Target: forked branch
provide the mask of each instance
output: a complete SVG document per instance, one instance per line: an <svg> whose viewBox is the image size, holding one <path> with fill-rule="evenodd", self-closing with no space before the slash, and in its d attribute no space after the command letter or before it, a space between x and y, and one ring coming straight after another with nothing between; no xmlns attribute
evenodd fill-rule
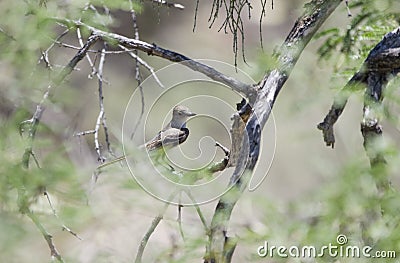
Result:
<svg viewBox="0 0 400 263"><path fill-rule="evenodd" d="M231 239L227 234L227 230L232 211L244 190L246 189L252 172L258 160L260 149L261 131L269 117L273 106L279 92L287 79L305 47L312 37L324 22L342 1L336 0L315 1L314 0L308 3L304 13L296 22L283 44L275 55L279 65L274 69L269 69L269 72L258 85L258 93L249 118L245 118L246 122L245 130L241 144L238 160L229 184L230 190L220 198L211 223L209 241L204 261L208 263L215 262L230 262L235 244L232 245Z"/></svg>
<svg viewBox="0 0 400 263"><path fill-rule="evenodd" d="M224 74L211 67L197 61L193 60L186 56L176 52L162 48L154 44L150 44L146 42L126 37L118 34L106 32L79 21L57 18L52 19L69 27L84 28L90 31L94 35L115 45L120 45L130 49L136 49L145 52L149 55L157 56L173 62L180 62L184 65L193 70L201 73L216 81L225 84L234 90L244 95L253 103L256 97L256 91L253 85L244 83L234 78Z"/></svg>
<svg viewBox="0 0 400 263"><path fill-rule="evenodd" d="M390 79L399 73L400 67L400 28L398 28L387 34L370 52L360 69L349 81L335 97L334 102L324 120L318 125L318 129L322 130L324 139L326 145L334 147L335 140L333 128L336 122L342 113L349 97L352 89L365 89L364 112L363 120L361 126L362 134L364 138L364 146L369 145L373 137L380 136L382 131L379 124L378 111L382 102L384 89ZM378 156L370 156L372 163L379 162L383 159Z"/></svg>

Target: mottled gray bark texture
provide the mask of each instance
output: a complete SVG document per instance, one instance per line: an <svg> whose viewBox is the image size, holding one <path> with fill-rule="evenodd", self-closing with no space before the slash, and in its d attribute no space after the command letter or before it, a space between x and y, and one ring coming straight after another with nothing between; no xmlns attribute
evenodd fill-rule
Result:
<svg viewBox="0 0 400 263"><path fill-rule="evenodd" d="M253 170L258 160L260 149L261 132L270 115L271 110L280 91L290 74L304 48L323 23L337 7L342 2L339 0L328 0L326 1L312 1L306 5L304 14L299 17L280 49L274 55L277 62L276 68L270 69L261 82L256 85L257 95L254 104L251 105L251 111L245 110L238 111L241 118L234 118L234 120L246 120L245 132L243 132L241 145L239 153L232 151L231 156L237 156L237 160L235 160L235 169L230 181L230 190L219 199L211 224L209 235L209 243L207 247L204 262L208 263L221 262L231 262L232 254L236 246L235 240L228 236L227 230L232 211L244 190L246 189ZM234 122L233 128L241 126Z"/></svg>
<svg viewBox="0 0 400 263"><path fill-rule="evenodd" d="M361 122L361 130L364 141L364 146L369 157L372 166L385 162L383 154L375 151L371 147L378 138L382 136L382 129L379 123L379 116L381 115L384 90L390 80L398 74L400 70L400 27L385 35L383 39L372 49L358 72L356 73L336 96L333 104L330 110L322 122L317 127L322 130L325 143L329 146L334 146L335 140L333 129L334 125L342 113L347 102L348 98L351 94L350 89L356 87L357 89L361 88L365 89L364 101L363 118Z"/></svg>
<svg viewBox="0 0 400 263"><path fill-rule="evenodd" d="M328 146L334 146L335 140L333 129L335 123L342 113L348 99L351 94L350 89L355 88L365 88L364 98L363 117L361 123L361 132L364 140L363 144L370 161L371 169L371 173L374 177L377 190L377 199L383 198L386 194L390 193L390 182L387 176L385 154L383 150L376 146L382 138L382 128L380 124L380 118L383 113L383 107L384 91L389 81L399 73L400 69L400 27L385 35L383 39L372 49L363 64L360 70L356 73L336 96L333 104L324 121L317 126L323 133L324 140ZM373 246L374 242L369 230L382 215L383 211L380 205L368 207L365 214L360 220L362 232L362 238L365 245Z"/></svg>

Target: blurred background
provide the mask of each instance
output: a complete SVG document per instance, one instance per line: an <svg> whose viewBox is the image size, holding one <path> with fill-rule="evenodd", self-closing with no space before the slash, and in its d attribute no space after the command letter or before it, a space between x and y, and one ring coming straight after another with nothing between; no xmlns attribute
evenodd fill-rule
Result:
<svg viewBox="0 0 400 263"><path fill-rule="evenodd" d="M92 71L86 59L82 60L64 84L57 88L43 116L34 145L35 155L44 171L36 168L32 160L30 173L15 168L20 162L26 141L18 133L18 123L31 117L46 88L48 73L43 64L36 65L41 52L51 41L43 35L28 35L31 25L25 21L6 21L13 15L24 19L25 7L11 1L1 1L0 6L1 13L0 26L3 32L12 32L16 40L4 40L0 62L1 172L0 257L1 262L49 262L50 255L46 242L29 219L18 213L17 200L14 178L20 176L32 184L32 192L31 209L38 215L53 238L58 249L68 262L132 262L142 237L154 218L163 208L164 204L141 189L133 179L128 167L123 163L108 168L100 174L97 182L93 185L92 175L98 165L93 135L73 136L78 132L94 129L99 110L98 103L98 84L96 78L87 78ZM360 92L353 95L335 127L336 142L334 150L325 146L321 132L316 128L330 108L334 95L346 82L346 76L336 77L335 66L343 66L339 56L321 62L316 51L323 42L323 38L311 42L306 48L279 96L263 134L263 149L254 177L255 182L265 181L254 191L246 191L235 208L228 235L240 237L233 262L270 261L256 257L256 249L267 238L277 245L310 242L318 246L338 234L336 218L333 214L318 235L311 236L313 225L300 223L320 215L326 206L338 204L336 197L341 196L349 206L337 210L354 211L363 206L365 200L352 206L347 201L355 196L343 197L342 192L351 193L357 192L349 182L339 179L347 175L354 184L363 183L354 174L362 175L369 166L369 161L364 151L360 127L364 95ZM112 149L117 156L123 154L123 147L135 147L152 138L169 119L172 107L178 103L186 105L200 115L187 123L191 131L190 139L182 146L185 153L192 158L200 157L198 166L209 160L209 154L219 160L224 154L213 146L215 139L229 147L229 122L241 97L227 88L204 80L172 86L168 93L152 79L144 81L146 123L142 122L132 142L123 138L122 133L130 135L139 116L141 99L135 78L134 60L126 54L109 54L106 58L103 74L106 81L103 88L104 104ZM138 12L137 23L141 40L175 51L195 59L215 60L216 67L249 83L258 82L266 72L274 48L282 43L302 10L305 1L274 1L273 10L268 2L262 23L263 51L260 46L259 28L260 4L255 2L251 19L243 18L245 31L245 64L239 50L237 73L234 67L235 58L232 48L232 35L217 31L223 20L219 18L211 29L209 21L212 0L199 2L194 29L196 2L183 3L186 9L164 8L145 1ZM200 220L193 207L183 207L182 218L183 230L189 241L183 243L177 224L177 206L169 206L163 220L150 239L144 255L144 262L199 262L203 256L206 239ZM398 153L400 142L399 121L395 119L383 121L384 135L394 152L389 159L390 167L389 176L394 188L400 187ZM156 70L161 70L159 78L167 84L197 78L185 68L165 69L171 62L139 52L139 56ZM111 31L133 38L133 28L130 13L122 10L114 10ZM324 29L335 27L344 29L352 22L343 3L324 25ZM49 53L49 60L55 65L65 65L77 51L56 45ZM216 205L215 200L200 206L205 217L210 222ZM46 187L59 217L54 217L46 199L39 191L40 187ZM77 36L71 33L61 41L78 47ZM60 228L63 222L84 240L79 240ZM108 160L115 158L106 152L105 137L101 131L100 140ZM217 182L223 188L229 181L228 175ZM389 104L392 113L397 112L398 104ZM141 67L143 79L149 76L148 71ZM206 97L219 98L224 104ZM398 91L391 89L393 96L398 96ZM56 28L53 37L63 30ZM361 57L354 63L360 66ZM219 121L207 119L210 115ZM97 44L93 50L102 48ZM382 3L382 13L386 10Z"/></svg>

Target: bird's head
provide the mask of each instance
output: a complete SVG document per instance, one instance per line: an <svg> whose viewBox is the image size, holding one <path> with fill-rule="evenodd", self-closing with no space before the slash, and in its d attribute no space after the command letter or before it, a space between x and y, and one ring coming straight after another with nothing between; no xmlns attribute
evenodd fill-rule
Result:
<svg viewBox="0 0 400 263"><path fill-rule="evenodd" d="M189 117L194 116L197 114L192 112L186 107L181 105L178 105L173 108L173 114L171 122L171 126L174 128L179 128L177 129L184 128L186 125L186 121L187 121Z"/></svg>

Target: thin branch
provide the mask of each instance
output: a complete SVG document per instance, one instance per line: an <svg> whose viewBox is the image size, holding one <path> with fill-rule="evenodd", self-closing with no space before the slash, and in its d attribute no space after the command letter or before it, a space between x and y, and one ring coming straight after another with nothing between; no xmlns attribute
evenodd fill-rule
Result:
<svg viewBox="0 0 400 263"><path fill-rule="evenodd" d="M156 228L163 218L163 215L169 206L169 202L166 202L164 206L162 211L159 214L159 215L154 218L149 228L142 239L140 244L138 248L137 254L135 259L135 263L141 263L142 261L143 254L147 244L152 234L155 230ZM173 192L167 200L171 200L181 191L177 190Z"/></svg>
<svg viewBox="0 0 400 263"><path fill-rule="evenodd" d="M263 44L262 27L262 22L266 14L266 6L267 0L261 0L261 4L262 8L261 9L261 13L259 21L259 31L260 45L262 50L264 49Z"/></svg>
<svg viewBox="0 0 400 263"><path fill-rule="evenodd" d="M57 218L61 223L61 220L58 215L52 203L49 195L47 191L44 191L44 195L46 196L47 200L55 218ZM83 240L78 234L73 231L63 223L62 224L62 229L65 230L75 237L80 240Z"/></svg>
<svg viewBox="0 0 400 263"><path fill-rule="evenodd" d="M193 27L192 31L195 32L197 22L197 18L199 5L200 0L196 0L196 3L194 15L194 20Z"/></svg>
<svg viewBox="0 0 400 263"><path fill-rule="evenodd" d="M141 65L145 67L151 74L154 78L154 79L161 88L164 88L164 86L159 79L156 74L153 67L152 67L145 61L133 52L137 50L130 50L123 46L119 45L120 48L124 50L123 51L127 53L133 58Z"/></svg>
<svg viewBox="0 0 400 263"><path fill-rule="evenodd" d="M80 132L74 134L74 136L79 136L77 137L81 136L84 136L89 134L93 134L97 131L93 130L89 130Z"/></svg>
<svg viewBox="0 0 400 263"><path fill-rule="evenodd" d="M334 102L331 107L328 113L322 122L318 124L317 128L322 131L324 140L327 146L331 146L333 149L335 142L334 131L333 129L335 124L342 113L347 103L348 99L351 94L351 90L358 89L365 87L366 83L366 76L361 70L355 74L341 90L335 95Z"/></svg>
<svg viewBox="0 0 400 263"><path fill-rule="evenodd" d="M79 50L81 47L76 46L69 44L64 43L59 41L56 41L55 43L60 46L63 47L76 50ZM96 53L99 51L92 50L88 50L88 52L92 52L92 53L96 52Z"/></svg>
<svg viewBox="0 0 400 263"><path fill-rule="evenodd" d="M39 59L37 63L39 64L42 60L45 61L46 65L51 63L48 62L48 52L57 44L67 33L68 35L69 29L67 29L61 33L57 38L53 40L52 44L43 52L42 51L42 55Z"/></svg>
<svg viewBox="0 0 400 263"><path fill-rule="evenodd" d="M142 83L139 63L140 65L139 58L141 62L142 61L139 57L138 53L138 49L133 51L128 54L135 59L135 78L137 82L137 87L139 90L141 98L141 109L138 120L137 120L130 137L131 141L132 140L144 116L145 102L143 87L141 84ZM130 11L133 25L134 33L134 38L135 40L139 40L139 29L137 23L137 18L136 13L133 8L133 5L132 0L130 0ZM154 72L151 67L147 66L148 69L150 68L150 71L153 75L158 83L160 83L158 79L153 72ZM126 48L120 45L118 46L122 48L126 51ZM146 64L147 65L147 63L143 63L141 64Z"/></svg>
<svg viewBox="0 0 400 263"><path fill-rule="evenodd" d="M35 151L31 151L31 155L37 167L37 168L41 169L41 167L35 153L33 152Z"/></svg>
<svg viewBox="0 0 400 263"><path fill-rule="evenodd" d="M345 3L347 11L348 17L352 17L352 16L348 3L350 1L346 0L345 1Z"/></svg>
<svg viewBox="0 0 400 263"><path fill-rule="evenodd" d="M52 235L47 232L47 231L41 223L34 213L27 209L26 214L33 222L41 233L44 238L46 241L50 249L51 255L51 257L56 259L60 262L65 262L61 255L60 254L57 250L56 246L54 244L52 239Z"/></svg>
<svg viewBox="0 0 400 263"><path fill-rule="evenodd" d="M215 146L219 147L223 151L225 155L229 157L230 153L229 149L228 148L224 146L220 143L217 141L215 142Z"/></svg>
<svg viewBox="0 0 400 263"><path fill-rule="evenodd" d="M137 23L137 19L136 14L133 8L133 5L132 0L129 1L130 5L130 10L133 26L134 34L134 38L135 40L139 40L139 29ZM139 87L141 83L141 77L139 64L138 57L138 51L136 50L132 51L134 52L130 52L131 56L135 58L136 62L135 63L135 79L137 80L138 84ZM144 103L142 103L142 108L144 108Z"/></svg>
<svg viewBox="0 0 400 263"><path fill-rule="evenodd" d="M94 129L80 132L74 134L74 136L84 136L89 134L93 134L94 138L95 150L97 154L98 160L101 164L107 159L103 155L101 149L101 145L99 141L99 133L101 125L104 132L107 149L110 154L114 156L114 154L111 148L111 144L109 140L109 135L108 128L106 120L104 104L103 87L104 80L103 77L103 72L105 60L106 51L106 43L104 43L104 46L100 53L100 59L98 69L95 69L91 72L95 72L96 76L98 80L98 90L99 110ZM92 62L88 57L88 61ZM93 65L94 68L94 64Z"/></svg>
<svg viewBox="0 0 400 263"><path fill-rule="evenodd" d="M111 144L109 140L109 135L108 128L106 120L104 104L103 89L103 81L104 83L103 75L103 71L105 60L105 52L107 45L108 44L104 43L104 46L102 50L101 49L101 54L98 69L98 84L99 90L98 88L99 94L99 104L100 112L103 112L101 120L101 123L103 128L105 139L106 144L108 152L113 156L114 156L114 154L111 148Z"/></svg>
<svg viewBox="0 0 400 263"><path fill-rule="evenodd" d="M87 51L99 38L99 36L94 35L90 36L85 44L61 71L51 82L48 86L46 90L40 103L37 105L36 110L31 119L23 122L24 125L29 125L28 130L28 145L25 149L22 159L22 163L25 168L29 168L29 160L32 153L32 148L38 125L40 121L42 115L45 110L47 101L53 94L53 89L60 85L65 78L69 75L78 63L80 61L81 61L87 52Z"/></svg>
<svg viewBox="0 0 400 263"><path fill-rule="evenodd" d="M183 10L185 8L182 4L174 3L168 1L162 0L149 0L152 1L154 3L168 7L173 8L178 8L176 9Z"/></svg>
<svg viewBox="0 0 400 263"><path fill-rule="evenodd" d="M154 44L150 44L146 42L129 38L115 33L109 33L88 25L80 21L57 18L53 18L53 20L66 25L78 27L83 27L87 29L97 36L103 38L103 40L121 45L131 49L137 49L151 55L157 56L174 62L180 62L184 65L195 71L197 71L205 75L214 80L225 84L234 90L244 95L253 103L256 97L257 93L256 89L250 84L246 84L222 73L211 67L191 59L188 57L178 53L160 47Z"/></svg>
<svg viewBox="0 0 400 263"><path fill-rule="evenodd" d="M92 76L98 73L95 66L88 53L86 53L85 56L92 70L92 71L89 76L89 78L92 78ZM83 42L81 33L80 28L77 28L76 31L77 36L78 40L79 43L82 48L84 44Z"/></svg>
<svg viewBox="0 0 400 263"><path fill-rule="evenodd" d="M182 211L183 205L180 205L179 203L178 208L178 217L177 219L179 231L183 241L185 241L185 237L182 225Z"/></svg>
<svg viewBox="0 0 400 263"><path fill-rule="evenodd" d="M98 160L100 163L104 163L105 159L102 154L98 137L99 136L99 132L100 126L104 117L105 111L104 113L104 109L103 98L104 100L103 93L103 88L102 90L103 85L102 76L102 72L101 72L103 67L105 54L102 51L99 65L98 84L98 89L99 105L100 109L95 126L94 140L95 142L95 149L98 156Z"/></svg>
<svg viewBox="0 0 400 263"><path fill-rule="evenodd" d="M163 215L161 214L157 216L153 219L153 220L150 227L147 231L142 240L139 246L137 254L135 259L135 263L141 263L144 250L147 244L149 239L154 231L163 218Z"/></svg>
<svg viewBox="0 0 400 263"><path fill-rule="evenodd" d="M197 202L194 197L189 190L185 189L185 191L186 195L190 198L195 208L197 213L199 216L200 220L202 223L206 233L208 233L209 232L208 225L204 216Z"/></svg>

